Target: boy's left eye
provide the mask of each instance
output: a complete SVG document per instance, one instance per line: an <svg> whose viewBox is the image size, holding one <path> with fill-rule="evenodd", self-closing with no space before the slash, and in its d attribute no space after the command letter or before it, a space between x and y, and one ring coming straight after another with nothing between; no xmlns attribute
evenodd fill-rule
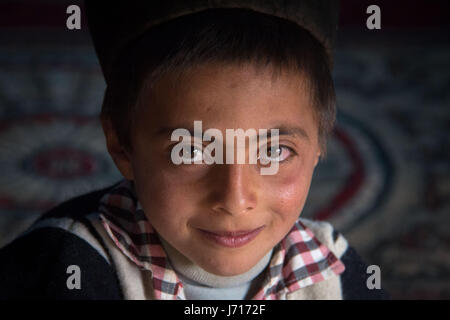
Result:
<svg viewBox="0 0 450 320"><path fill-rule="evenodd" d="M275 162L281 162L285 160L290 157L293 152L292 148L286 146L280 145L275 145L269 147L266 152L260 153L258 156L258 160L260 160L264 165L264 163Z"/></svg>

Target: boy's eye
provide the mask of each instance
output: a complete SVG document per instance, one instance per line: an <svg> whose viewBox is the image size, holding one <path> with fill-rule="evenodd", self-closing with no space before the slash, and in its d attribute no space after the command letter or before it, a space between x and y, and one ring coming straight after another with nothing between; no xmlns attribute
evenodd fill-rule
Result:
<svg viewBox="0 0 450 320"><path fill-rule="evenodd" d="M259 160L264 164L266 164L270 162L281 162L289 158L293 151L290 147L279 145L273 145L275 146L270 146L267 150L267 152L260 153L258 156L258 160Z"/></svg>
<svg viewBox="0 0 450 320"><path fill-rule="evenodd" d="M192 163L198 161L202 161L203 156L202 154L202 150L196 146L192 145L188 146L184 146L186 147L182 148L188 152L182 152L182 158L183 162L185 161L189 163Z"/></svg>

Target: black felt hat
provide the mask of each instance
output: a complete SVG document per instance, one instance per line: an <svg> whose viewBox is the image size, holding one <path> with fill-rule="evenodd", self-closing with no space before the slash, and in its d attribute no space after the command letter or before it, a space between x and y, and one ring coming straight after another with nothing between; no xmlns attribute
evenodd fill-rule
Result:
<svg viewBox="0 0 450 320"><path fill-rule="evenodd" d="M338 19L338 0L158 0L136 1L111 1L105 2L97 0L85 0L85 5L89 27L97 55L107 82L114 60L125 47L151 27L175 18L209 9L228 8L240 8L249 9L262 13L272 15L295 22L315 36L325 47L331 59Z"/></svg>

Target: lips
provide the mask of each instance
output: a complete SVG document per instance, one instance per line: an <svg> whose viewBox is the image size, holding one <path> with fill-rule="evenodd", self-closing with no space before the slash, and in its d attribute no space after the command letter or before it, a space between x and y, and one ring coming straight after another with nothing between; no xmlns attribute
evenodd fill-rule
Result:
<svg viewBox="0 0 450 320"><path fill-rule="evenodd" d="M199 229L203 235L208 239L213 241L217 244L227 247L233 248L240 247L248 243L254 239L262 230L265 226L260 227L252 230L234 231L210 231Z"/></svg>

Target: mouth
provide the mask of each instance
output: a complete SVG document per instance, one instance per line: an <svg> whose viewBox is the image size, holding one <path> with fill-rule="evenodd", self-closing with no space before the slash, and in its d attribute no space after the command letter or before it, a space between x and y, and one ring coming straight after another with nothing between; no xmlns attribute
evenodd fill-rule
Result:
<svg viewBox="0 0 450 320"><path fill-rule="evenodd" d="M234 248L240 247L252 241L265 227L265 225L252 230L230 231L211 231L200 229L198 229L206 238L213 241L217 244L227 247Z"/></svg>

